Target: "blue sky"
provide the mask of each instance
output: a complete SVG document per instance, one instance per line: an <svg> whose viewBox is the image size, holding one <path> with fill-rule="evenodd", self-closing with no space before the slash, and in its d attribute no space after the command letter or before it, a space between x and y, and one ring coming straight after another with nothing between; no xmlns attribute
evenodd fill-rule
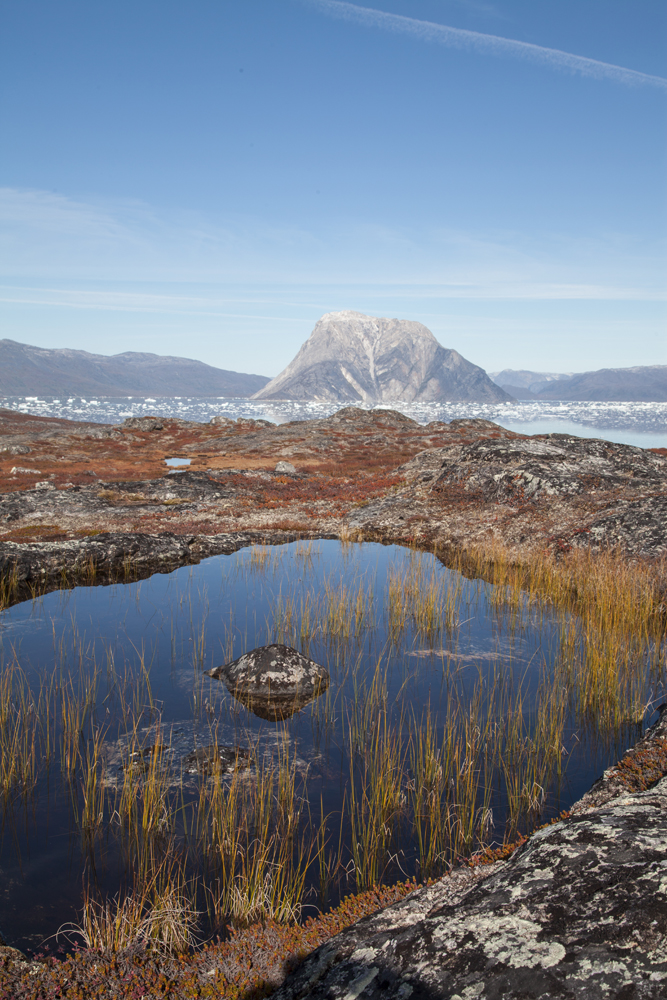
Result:
<svg viewBox="0 0 667 1000"><path fill-rule="evenodd" d="M423 321L441 342L491 371L506 367L561 371L667 362L667 6L663 0L384 0L364 5L324 0L114 0L4 0L0 20L0 335L46 347L75 347L107 354L134 349L193 357L221 367L274 375L289 361L323 312L346 308Z"/></svg>

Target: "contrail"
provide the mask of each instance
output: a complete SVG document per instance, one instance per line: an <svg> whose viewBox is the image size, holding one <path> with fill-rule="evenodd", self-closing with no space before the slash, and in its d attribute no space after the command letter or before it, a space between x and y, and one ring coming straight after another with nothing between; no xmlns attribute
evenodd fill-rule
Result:
<svg viewBox="0 0 667 1000"><path fill-rule="evenodd" d="M472 49L497 55L507 55L522 58L537 63L599 79L607 79L630 85L648 85L667 90L667 79L597 60L525 42L469 30L461 29L359 6L342 0L305 0L309 4L334 17L373 27L378 27L397 33L409 34L425 41L439 43L453 48Z"/></svg>

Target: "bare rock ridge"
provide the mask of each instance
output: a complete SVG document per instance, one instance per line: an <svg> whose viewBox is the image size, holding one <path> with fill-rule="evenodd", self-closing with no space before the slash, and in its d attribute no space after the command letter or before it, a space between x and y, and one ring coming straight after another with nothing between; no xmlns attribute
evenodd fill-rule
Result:
<svg viewBox="0 0 667 1000"><path fill-rule="evenodd" d="M402 401L411 402L467 401L478 402L499 402L513 399L510 395L493 383L483 370L465 359L456 351L442 347L428 329L418 322L372 317L351 310L326 314L319 320L310 336L287 367L253 396L257 399L283 399L362 402L369 403Z"/></svg>
<svg viewBox="0 0 667 1000"><path fill-rule="evenodd" d="M62 349L45 349L4 339L0 343L0 394L11 395L43 394L48 395L70 394L115 396L138 395L166 395L248 397L269 381L268 377L219 369L192 359L137 352L127 352L113 356L105 356L78 350Z"/></svg>
<svg viewBox="0 0 667 1000"><path fill-rule="evenodd" d="M564 400L571 401L644 402L667 402L667 365L652 365L627 368L611 368L579 373L553 373L506 369L490 375L494 382L518 399Z"/></svg>

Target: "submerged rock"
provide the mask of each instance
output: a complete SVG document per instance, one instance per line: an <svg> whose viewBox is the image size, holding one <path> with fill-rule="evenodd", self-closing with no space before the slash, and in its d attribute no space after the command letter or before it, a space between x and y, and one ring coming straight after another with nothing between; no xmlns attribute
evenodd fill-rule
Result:
<svg viewBox="0 0 667 1000"><path fill-rule="evenodd" d="M253 759L249 752L238 746L219 746L215 744L193 750L184 760L185 770L191 773L211 774L219 769L220 773L230 773L240 768L246 769L251 766Z"/></svg>
<svg viewBox="0 0 667 1000"><path fill-rule="evenodd" d="M273 721L287 718L327 689L330 679L328 671L316 662L304 656L294 648L281 644L272 644L251 650L229 663L204 672L209 676L223 681L232 695L259 717Z"/></svg>
<svg viewBox="0 0 667 1000"><path fill-rule="evenodd" d="M238 737L235 727L208 719L197 722L190 719L178 722L166 723L158 722L124 734L104 745L102 786L119 791L126 783L129 775L139 785L157 775L164 790L199 794L202 781L215 775L225 780L235 778L251 780L258 769L272 769L285 751L285 733L270 728L252 737L252 746L240 746L235 742ZM319 773L322 761L316 752L303 757L291 738L288 742L290 763L297 774Z"/></svg>

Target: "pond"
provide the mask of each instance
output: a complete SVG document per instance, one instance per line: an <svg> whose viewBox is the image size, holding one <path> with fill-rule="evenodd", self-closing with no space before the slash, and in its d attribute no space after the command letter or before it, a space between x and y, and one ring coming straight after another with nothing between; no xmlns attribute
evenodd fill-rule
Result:
<svg viewBox="0 0 667 1000"><path fill-rule="evenodd" d="M170 468L171 471L184 471L191 463L191 458L174 457L164 459L166 465Z"/></svg>
<svg viewBox="0 0 667 1000"><path fill-rule="evenodd" d="M58 591L0 613L0 789L2 796L0 930L14 946L32 950L67 921L81 921L82 906L133 892L145 901L173 891L198 911L201 935L218 932L233 921L304 916L376 883L437 876L458 858L501 845L561 814L653 722L664 691L662 636L641 623L633 633L620 619L579 617L553 591L550 600L508 578L497 586L445 566L436 556L399 547L323 540L247 549L139 582ZM331 679L325 692L281 721L256 715L204 672L268 642L286 643L327 668Z"/></svg>

